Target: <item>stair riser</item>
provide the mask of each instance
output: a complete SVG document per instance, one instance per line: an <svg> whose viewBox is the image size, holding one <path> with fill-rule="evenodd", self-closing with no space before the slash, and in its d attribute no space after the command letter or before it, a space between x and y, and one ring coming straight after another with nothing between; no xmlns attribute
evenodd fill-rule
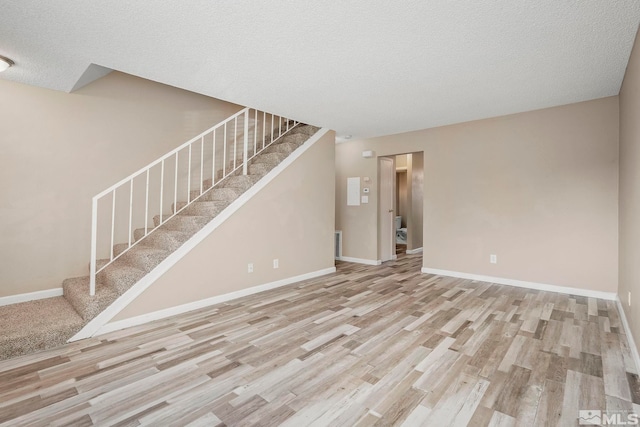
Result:
<svg viewBox="0 0 640 427"><path fill-rule="evenodd" d="M99 283L96 286L96 294L92 298L89 294L89 277L67 279L63 281L63 295L85 322L89 321L96 316L112 303L111 302L117 298L117 294L116 290L106 285Z"/></svg>
<svg viewBox="0 0 640 427"><path fill-rule="evenodd" d="M148 273L167 257L170 253L168 251L152 252L145 251L143 247L138 246L125 253L120 259L126 264L140 269Z"/></svg>
<svg viewBox="0 0 640 427"><path fill-rule="evenodd" d="M203 201L222 201L230 203L239 197L243 193L239 189L231 188L220 187L213 190L205 194L201 199Z"/></svg>
<svg viewBox="0 0 640 427"><path fill-rule="evenodd" d="M181 212L181 215L202 216L210 217L214 217L220 213L228 204L227 202L221 202L211 201L207 202L206 201L202 202L195 202L191 205Z"/></svg>
<svg viewBox="0 0 640 427"><path fill-rule="evenodd" d="M173 230L166 230L161 228L147 236L142 243L146 246L154 247L171 251L175 250L184 244L190 237L188 234Z"/></svg>
<svg viewBox="0 0 640 427"><path fill-rule="evenodd" d="M168 230L173 230L180 231L189 235L192 235L203 227L211 219L206 217L188 216L179 215L166 222L166 223L162 226Z"/></svg>
<svg viewBox="0 0 640 427"><path fill-rule="evenodd" d="M145 232L144 228L140 228L142 229L135 229L133 233L134 239L136 241L138 241L145 237ZM153 231L155 229L149 228L147 230L147 235Z"/></svg>
<svg viewBox="0 0 640 427"><path fill-rule="evenodd" d="M307 125L301 125L303 126L298 126L292 130L291 130L290 134L302 134L307 135L307 137L313 136L316 133L321 129L318 127Z"/></svg>
<svg viewBox="0 0 640 427"><path fill-rule="evenodd" d="M114 245L113 250L113 256L116 257L128 249L129 247L128 243L120 243L122 244L118 244Z"/></svg>
<svg viewBox="0 0 640 427"><path fill-rule="evenodd" d="M281 143L277 143L269 147L267 147L263 153L280 153L286 155L291 154L298 146L297 144L286 142Z"/></svg>
<svg viewBox="0 0 640 427"><path fill-rule="evenodd" d="M280 163L283 159L287 157L287 154L277 152L274 152L270 153L259 154L254 161L254 163L270 163L276 165Z"/></svg>
<svg viewBox="0 0 640 427"><path fill-rule="evenodd" d="M294 134L289 134L282 139L282 143L290 143L294 144L298 146L302 145L309 137L308 135L299 133L292 133Z"/></svg>
<svg viewBox="0 0 640 427"><path fill-rule="evenodd" d="M120 295L122 294L147 274L142 270L129 268L125 269L118 268L115 266L109 266L99 273L97 277L98 282L108 286L116 291Z"/></svg>
<svg viewBox="0 0 640 427"><path fill-rule="evenodd" d="M249 175L244 175L242 176L232 177L225 181L221 186L226 187L237 188L244 192L258 181L260 177Z"/></svg>
<svg viewBox="0 0 640 427"><path fill-rule="evenodd" d="M267 164L260 163L256 163L249 166L249 173L253 175L266 175L273 167Z"/></svg>

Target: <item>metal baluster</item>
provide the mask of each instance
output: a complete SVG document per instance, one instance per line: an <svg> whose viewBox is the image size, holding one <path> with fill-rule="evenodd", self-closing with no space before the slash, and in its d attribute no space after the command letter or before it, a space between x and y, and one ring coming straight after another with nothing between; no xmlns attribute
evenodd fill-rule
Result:
<svg viewBox="0 0 640 427"><path fill-rule="evenodd" d="M133 179L131 179L130 182L130 194L129 215L129 232L128 247L131 247L132 237L132 224L133 202Z"/></svg>
<svg viewBox="0 0 640 427"><path fill-rule="evenodd" d="M161 173L160 200L160 226L163 222L163 202L164 174L164 158L161 163Z"/></svg>
<svg viewBox="0 0 640 427"><path fill-rule="evenodd" d="M149 191L149 177L150 169L147 169L146 174L146 181L145 202L145 213L144 232L144 236L148 235L147 234L148 224L148 213Z"/></svg>
<svg viewBox="0 0 640 427"><path fill-rule="evenodd" d="M237 119L237 115L234 120L234 137L233 141L234 145L233 154L234 158L233 159L233 168L234 172L237 166Z"/></svg>
<svg viewBox="0 0 640 427"><path fill-rule="evenodd" d="M249 113L248 109L245 113L244 126L244 134L243 163L243 175L247 175L248 163L248 125Z"/></svg>
<svg viewBox="0 0 640 427"><path fill-rule="evenodd" d="M216 165L215 161L216 149L216 133L217 129L214 129L213 134L213 142L212 167L212 183L211 187L215 186L215 180L216 168L215 170Z"/></svg>
<svg viewBox="0 0 640 427"><path fill-rule="evenodd" d="M175 163L174 185L174 202L173 207L174 205L174 211L177 211L176 206L177 208L177 203L178 183L178 172L179 166L178 168L179 162L179 152L180 151L176 152Z"/></svg>
<svg viewBox="0 0 640 427"><path fill-rule="evenodd" d="M112 193L112 216L111 221L112 219L111 230L111 238L110 243L111 241L110 250L110 261L112 261L114 256L113 251L114 242L115 222L115 216L116 194L116 189L114 189Z"/></svg>
<svg viewBox="0 0 640 427"><path fill-rule="evenodd" d="M204 135L201 139L201 156L200 161L201 165L200 182L200 195L202 195L203 191L203 176L204 156Z"/></svg>
<svg viewBox="0 0 640 427"><path fill-rule="evenodd" d="M263 111L263 123L262 142L262 149L266 148L265 147L266 141L266 112Z"/></svg>
<svg viewBox="0 0 640 427"><path fill-rule="evenodd" d="M188 171L188 200L187 204L191 203L190 195L191 197L191 180L192 152L192 146L190 143L189 148Z"/></svg>
<svg viewBox="0 0 640 427"><path fill-rule="evenodd" d="M257 151L257 140L258 120L258 111L256 108L255 113L254 133L254 149L253 156L255 156Z"/></svg>
<svg viewBox="0 0 640 427"><path fill-rule="evenodd" d="M92 210L91 233L91 248L90 271L90 296L94 296L95 292L97 252L97 212L98 200L94 197L92 200Z"/></svg>

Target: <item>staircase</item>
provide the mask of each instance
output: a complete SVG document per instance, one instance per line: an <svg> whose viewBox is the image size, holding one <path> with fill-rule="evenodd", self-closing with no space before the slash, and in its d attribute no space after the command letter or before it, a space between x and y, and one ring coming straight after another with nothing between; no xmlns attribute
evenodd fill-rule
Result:
<svg viewBox="0 0 640 427"><path fill-rule="evenodd" d="M267 129L265 114L262 122L244 120L244 134L235 134L234 138L243 138L245 142L244 152L239 156L234 143L233 155L223 157L223 165L218 168L213 160L210 178L199 180L194 189L191 185L191 175L203 177L204 155L198 165L191 165L191 145L189 151L188 185L185 200L178 199L178 156L176 156L175 198L168 213L158 212L149 222L149 172L147 172L147 201L143 228L133 228L132 214L129 210L129 234L127 243L114 243L114 222L112 218L110 254L107 259L94 259L89 272L96 271L94 282L89 276L66 279L63 283L63 296L27 302L0 307L0 360L55 347L64 344L87 324L177 249L319 130L319 128L287 120ZM225 128L223 141L225 153L229 144ZM247 148L247 141L253 142L253 147ZM93 256L97 252L94 242ZM201 152L205 145L203 136ZM114 188L113 205L116 199ZM93 238L97 234L94 227Z"/></svg>

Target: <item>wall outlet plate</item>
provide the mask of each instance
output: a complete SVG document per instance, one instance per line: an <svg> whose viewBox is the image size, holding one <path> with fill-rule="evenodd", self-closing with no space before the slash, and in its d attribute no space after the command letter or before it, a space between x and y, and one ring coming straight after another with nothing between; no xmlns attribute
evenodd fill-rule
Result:
<svg viewBox="0 0 640 427"><path fill-rule="evenodd" d="M248 273L253 273L254 269L253 263L249 263L248 266Z"/></svg>
<svg viewBox="0 0 640 427"><path fill-rule="evenodd" d="M493 254L491 254L490 257L490 263L495 264L497 264L497 255Z"/></svg>
<svg viewBox="0 0 640 427"><path fill-rule="evenodd" d="M273 262L273 268L275 269L279 268L279 261L278 259L274 259Z"/></svg>

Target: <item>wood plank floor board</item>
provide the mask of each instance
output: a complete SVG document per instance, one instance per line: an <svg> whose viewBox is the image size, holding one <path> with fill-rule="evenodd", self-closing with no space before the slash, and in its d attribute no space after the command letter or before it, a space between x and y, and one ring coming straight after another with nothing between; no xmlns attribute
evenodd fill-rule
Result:
<svg viewBox="0 0 640 427"><path fill-rule="evenodd" d="M305 425L506 426L515 425L556 426L577 425L578 409L595 409L623 412L640 410L640 380L615 302L420 273L421 255L400 255L398 260L374 266L338 262L336 274L310 280L34 354L0 362L0 426L91 425L236 426Z"/></svg>

